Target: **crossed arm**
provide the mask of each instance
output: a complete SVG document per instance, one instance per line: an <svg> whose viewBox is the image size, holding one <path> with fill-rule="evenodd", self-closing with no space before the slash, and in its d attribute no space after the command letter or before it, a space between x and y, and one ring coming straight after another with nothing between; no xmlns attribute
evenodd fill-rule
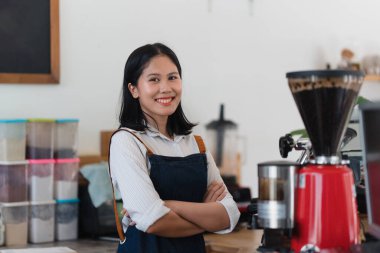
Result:
<svg viewBox="0 0 380 253"><path fill-rule="evenodd" d="M207 231L213 232L221 230L229 227L230 223L228 215L223 205L215 201L222 200L226 195L226 189L223 183L214 181L209 186L202 203L187 202L170 200L165 202L165 205L171 209L170 212L159 219L148 228L147 232L161 236L168 237L180 237L189 236Z"/></svg>
<svg viewBox="0 0 380 253"><path fill-rule="evenodd" d="M141 150L146 148L140 143L130 134L123 132L119 132L113 136L111 143L110 158L111 178L116 180L119 190L122 194L123 202L127 208L131 208L131 215L140 221L144 218L161 217L152 224L150 226L146 224L136 224L144 231L158 235L168 237L181 237L188 236L200 233L204 231L218 231L230 227L230 222L236 222L236 216L230 221L230 209L226 207L226 203L232 202L227 199L231 197L227 191L223 183L218 169L216 166L211 154L207 153L208 168L208 182L214 182L209 184L208 189L205 195L202 203L198 203L175 201L167 201L163 204L167 207L162 207L162 201L155 190L150 178L146 158ZM152 208L153 213L151 217L146 208ZM140 194L129 194L132 190ZM223 205L219 203L222 199Z"/></svg>

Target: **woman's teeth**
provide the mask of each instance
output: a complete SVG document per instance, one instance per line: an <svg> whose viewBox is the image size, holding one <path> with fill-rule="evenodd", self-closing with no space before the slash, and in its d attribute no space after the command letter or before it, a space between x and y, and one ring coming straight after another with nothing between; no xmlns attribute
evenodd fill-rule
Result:
<svg viewBox="0 0 380 253"><path fill-rule="evenodd" d="M174 99L172 98L167 98L163 99L157 99L156 101L160 103L165 104L169 103Z"/></svg>

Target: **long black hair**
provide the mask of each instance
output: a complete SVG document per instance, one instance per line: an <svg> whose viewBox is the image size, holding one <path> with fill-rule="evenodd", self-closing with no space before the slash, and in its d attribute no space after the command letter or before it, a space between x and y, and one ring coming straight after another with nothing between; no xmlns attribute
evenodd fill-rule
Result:
<svg viewBox="0 0 380 253"><path fill-rule="evenodd" d="M138 99L134 99L128 87L129 82L132 86L137 86L138 80L143 71L153 57L160 55L166 55L176 66L180 76L182 79L182 70L178 59L174 52L168 47L160 43L156 43L152 44L148 44L138 48L131 53L127 60L124 71L124 75L122 97L121 108L119 117L120 127L125 127L140 131L148 129L146 116L142 110ZM190 134L192 129L196 124L189 122L184 113L180 102L174 113L168 117L167 130L168 134L172 136L173 134L180 135L185 135Z"/></svg>

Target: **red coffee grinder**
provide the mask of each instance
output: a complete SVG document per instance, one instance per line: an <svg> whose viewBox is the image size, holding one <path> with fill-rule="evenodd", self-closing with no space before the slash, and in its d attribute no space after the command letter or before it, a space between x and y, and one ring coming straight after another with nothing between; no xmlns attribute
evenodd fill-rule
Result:
<svg viewBox="0 0 380 253"><path fill-rule="evenodd" d="M313 154L313 159L298 171L298 180L295 191L295 206L294 227L291 238L291 249L295 252L319 252L325 249L336 249L349 250L350 246L359 242L359 225L353 177L351 170L341 158L339 151L340 144L364 77L364 73L360 71L338 70L324 70L320 71L311 71L291 72L286 74L290 88L312 144Z"/></svg>

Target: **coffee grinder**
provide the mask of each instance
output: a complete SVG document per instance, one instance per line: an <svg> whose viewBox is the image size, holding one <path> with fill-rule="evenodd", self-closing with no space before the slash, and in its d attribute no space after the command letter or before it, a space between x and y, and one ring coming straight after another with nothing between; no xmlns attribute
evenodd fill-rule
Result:
<svg viewBox="0 0 380 253"><path fill-rule="evenodd" d="M289 86L303 121L311 142L313 151L313 159L308 163L298 170L298 180L295 192L295 204L294 227L291 238L291 249L295 252L319 252L326 249L334 249L349 250L350 246L359 242L359 225L355 195L355 190L352 172L341 158L339 148L351 113L364 78L364 73L360 71L332 70L323 70L321 71L309 71L291 72L286 74Z"/></svg>
<svg viewBox="0 0 380 253"><path fill-rule="evenodd" d="M259 227L263 229L262 245L258 249L259 252L266 252L270 251L283 252L290 248L290 241L292 230L294 226L294 203L295 199L294 193L297 180L297 172L300 166L299 163L284 161L271 161L271 162L258 163L259 191L259 197L257 203L257 222Z"/></svg>

